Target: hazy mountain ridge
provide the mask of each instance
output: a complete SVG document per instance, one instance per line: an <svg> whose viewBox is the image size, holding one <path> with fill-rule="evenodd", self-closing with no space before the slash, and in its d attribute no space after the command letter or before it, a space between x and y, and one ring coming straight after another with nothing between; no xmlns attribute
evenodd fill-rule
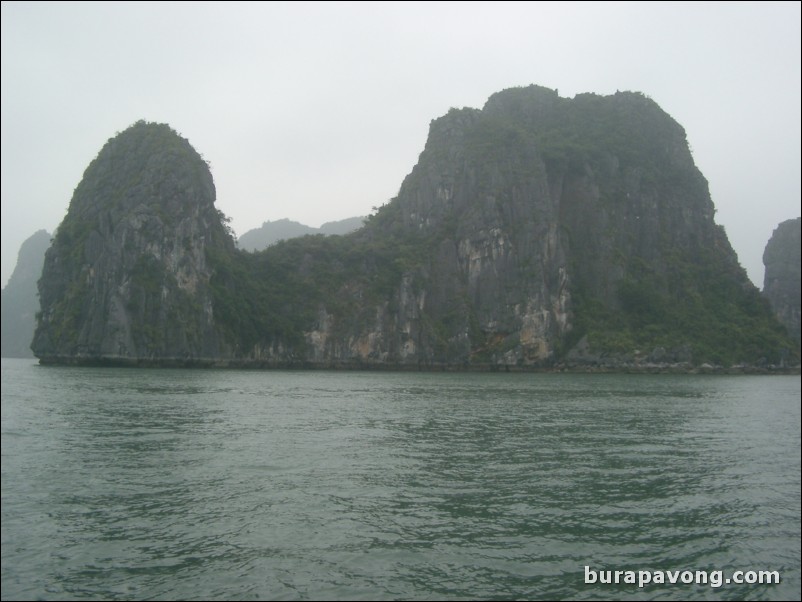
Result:
<svg viewBox="0 0 802 602"><path fill-rule="evenodd" d="M278 242L300 236L321 234L326 235L344 235L356 230L364 225L365 217L352 217L341 220L326 222L317 229L286 218L274 221L264 222L261 227L249 230L238 238L238 248L248 251L260 251Z"/></svg>
<svg viewBox="0 0 802 602"><path fill-rule="evenodd" d="M763 366L798 361L794 346L740 266L722 228L716 225L706 180L695 166L682 127L640 93L562 98L553 91L531 85L494 94L482 109L454 109L431 123L427 144L396 198L378 210L360 230L343 237L308 237L283 241L255 254L236 249L213 207L214 190L208 168L185 141L168 140L167 126L140 123L109 142L87 171L47 259L40 289L44 307L33 347L43 362L284 366L518 369L545 367L624 369L674 365L684 369L705 363ZM161 154L160 146L182 148L177 177L140 154L141 138L162 139L147 151ZM106 163L128 166L113 172L99 168ZM112 151L124 146L131 159ZM114 199L110 212L100 199Z"/></svg>

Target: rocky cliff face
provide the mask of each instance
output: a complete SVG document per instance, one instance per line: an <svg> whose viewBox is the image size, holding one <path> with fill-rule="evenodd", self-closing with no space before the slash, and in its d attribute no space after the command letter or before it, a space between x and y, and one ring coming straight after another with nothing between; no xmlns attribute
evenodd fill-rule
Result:
<svg viewBox="0 0 802 602"><path fill-rule="evenodd" d="M653 102L639 94L623 93L608 97L581 95L569 101L544 88L532 87L494 94L483 109L454 110L432 122L426 148L395 199L381 210L355 239L394 246L394 257L375 269L385 273L396 270L395 285L371 313L362 300L372 298L360 288L351 306L360 306L363 318L343 328L341 314L327 308L308 340L316 359L438 366L644 365L651 363L732 363L777 361L789 343L779 335L765 305L739 265L723 230L713 222L714 209L705 180L694 164L683 129Z"/></svg>
<svg viewBox="0 0 802 602"><path fill-rule="evenodd" d="M765 269L763 293L769 301L776 315L799 346L800 342L800 315L802 279L800 275L802 269L801 234L802 218L798 218L782 222L774 231L764 251L763 258Z"/></svg>
<svg viewBox="0 0 802 602"><path fill-rule="evenodd" d="M34 347L41 358L112 358L165 360L183 357L223 364L264 365L497 368L599 365L617 367L655 363L771 363L787 357L790 342L738 262L722 229L716 225L706 181L695 166L682 128L652 101L636 93L562 98L550 90L534 86L497 93L480 109L455 109L433 121L425 148L394 199L369 218L364 228L346 237L311 237L281 242L260 253L237 252L214 214L212 181L203 163L183 140L121 145L121 138L145 136L145 123L111 141L87 171L47 261L41 287L44 311ZM166 146L178 149L176 162L154 161ZM119 150L146 149L130 167ZM65 295L81 301L64 305Z"/></svg>
<svg viewBox="0 0 802 602"><path fill-rule="evenodd" d="M210 270L207 264L207 250L211 245L231 245L214 204L216 191L207 165L188 143L165 125L139 122L108 142L90 165L74 193L69 210L46 257L39 289L43 309L32 347L42 362L79 362L84 360L173 359L214 356L223 352L214 325L213 305L209 289Z"/></svg>
<svg viewBox="0 0 802 602"><path fill-rule="evenodd" d="M33 354L30 348L35 328L35 315L39 308L37 283L41 275L45 253L50 244L51 235L44 230L40 230L27 239L21 246L14 272L2 292L2 325L0 333L2 340L2 357L32 358Z"/></svg>

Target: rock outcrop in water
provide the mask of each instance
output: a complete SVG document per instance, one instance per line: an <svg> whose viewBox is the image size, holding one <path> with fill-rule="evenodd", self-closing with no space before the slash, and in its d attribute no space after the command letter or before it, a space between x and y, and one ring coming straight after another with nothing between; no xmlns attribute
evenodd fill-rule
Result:
<svg viewBox="0 0 802 602"><path fill-rule="evenodd" d="M524 369L539 367L623 368L652 366L745 363L767 365L788 357L792 344L739 264L722 228L716 225L706 180L695 166L682 128L651 100L637 93L561 98L554 91L535 86L498 92L482 109L455 109L431 123L427 144L396 197L378 211L363 228L346 237L307 237L282 242L260 253L238 252L213 206L215 189L205 163L186 142L164 125L140 123L109 142L87 170L47 259L40 287L43 312L33 347L43 362L128 363L277 366Z"/></svg>
<svg viewBox="0 0 802 602"><path fill-rule="evenodd" d="M20 248L16 265L14 271L2 293L2 314L0 332L2 340L2 357L32 358L33 354L30 348L36 324L35 316L39 308L37 283L41 275L45 252L50 245L51 235L44 230L40 230L24 241Z"/></svg>
<svg viewBox="0 0 802 602"><path fill-rule="evenodd" d="M188 142L165 125L140 122L107 142L76 188L68 211L47 254L39 286L41 315L33 344L34 353L44 362L76 363L113 358L149 359L216 357L225 354L214 319L213 298L209 284L212 271L207 259L208 248L215 245L233 254L234 246L214 205L216 191L207 164Z"/></svg>
<svg viewBox="0 0 802 602"><path fill-rule="evenodd" d="M802 250L801 217L783 222L777 226L765 248L763 258L765 269L763 292L781 323L785 325L793 339L800 345L800 317L802 302Z"/></svg>

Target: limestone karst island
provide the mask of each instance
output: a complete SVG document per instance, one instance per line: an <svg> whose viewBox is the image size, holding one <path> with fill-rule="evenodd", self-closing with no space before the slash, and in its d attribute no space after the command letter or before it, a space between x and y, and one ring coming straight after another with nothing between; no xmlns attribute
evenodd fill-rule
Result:
<svg viewBox="0 0 802 602"><path fill-rule="evenodd" d="M167 125L140 121L108 141L86 170L46 256L39 287L41 308L31 349L43 364L64 364L517 370L532 369L699 369L703 367L776 369L799 364L799 338L794 341L740 265L723 229L716 224L707 182L695 165L682 127L651 100L640 93L582 94L568 100L549 89L533 86L497 92L481 109L454 109L432 122L425 148L395 197L371 215L363 227L347 236L310 236L284 241L257 253L238 249L222 214L215 207L215 185L207 164L193 147Z"/></svg>

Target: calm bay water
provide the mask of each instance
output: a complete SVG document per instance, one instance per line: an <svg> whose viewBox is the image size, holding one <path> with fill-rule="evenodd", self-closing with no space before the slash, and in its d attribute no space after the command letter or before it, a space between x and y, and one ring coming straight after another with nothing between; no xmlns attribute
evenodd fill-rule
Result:
<svg viewBox="0 0 802 602"><path fill-rule="evenodd" d="M9 599L800 599L800 381L799 377L200 371L42 368L27 360L2 360L2 598ZM781 573L780 585L631 585L585 584L584 566L597 570L722 570L725 579L735 571L769 570Z"/></svg>

